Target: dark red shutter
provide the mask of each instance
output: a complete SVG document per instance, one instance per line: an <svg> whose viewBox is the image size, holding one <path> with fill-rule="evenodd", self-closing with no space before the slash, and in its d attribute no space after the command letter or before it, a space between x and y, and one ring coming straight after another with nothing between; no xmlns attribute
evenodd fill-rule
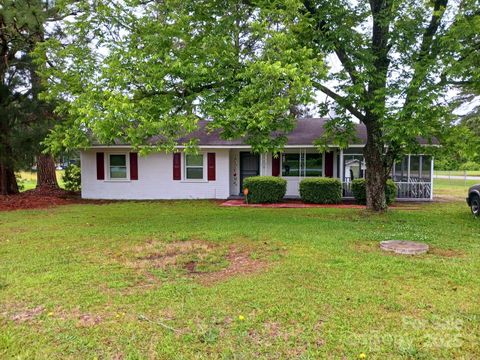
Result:
<svg viewBox="0 0 480 360"><path fill-rule="evenodd" d="M216 168L215 153L208 153L207 155L207 159L208 177L208 181L215 181L216 179Z"/></svg>
<svg viewBox="0 0 480 360"><path fill-rule="evenodd" d="M173 156L173 180L181 180L181 153L174 153Z"/></svg>
<svg viewBox="0 0 480 360"><path fill-rule="evenodd" d="M97 152L96 155L96 160L97 176L97 180L104 180L105 178L105 174L104 157L104 153L102 152Z"/></svg>
<svg viewBox="0 0 480 360"><path fill-rule="evenodd" d="M333 165L334 159L333 152L326 152L325 155L325 176L330 178L333 177Z"/></svg>
<svg viewBox="0 0 480 360"><path fill-rule="evenodd" d="M279 153L277 157L274 157L272 154L272 176L279 176L280 174L280 155Z"/></svg>
<svg viewBox="0 0 480 360"><path fill-rule="evenodd" d="M135 152L131 152L130 155L130 180L138 180L138 154Z"/></svg>

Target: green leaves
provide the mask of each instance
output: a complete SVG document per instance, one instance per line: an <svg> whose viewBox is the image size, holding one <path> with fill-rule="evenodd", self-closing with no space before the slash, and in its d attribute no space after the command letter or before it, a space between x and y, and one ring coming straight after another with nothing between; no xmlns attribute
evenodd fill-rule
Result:
<svg viewBox="0 0 480 360"><path fill-rule="evenodd" d="M116 141L129 143L136 147L151 145L150 150L172 150L178 139L193 131L198 118L212 119L211 128L220 128L225 138L245 137L257 152L280 148L285 142L284 133L292 129L295 119L294 109L298 106L310 102L313 98L311 79L325 76L322 58L302 43L300 32L310 25L299 11L302 2L292 1L265 2L254 6L231 1L189 1L170 0L159 3L145 3L127 0L121 7L101 0L87 14L64 26L72 41L67 44L60 44L53 40L46 44L52 66L47 66L41 73L49 82L47 98L63 100L57 110L70 121L71 127L80 133L89 133L100 142L107 144ZM149 143L153 135L159 140L153 144ZM278 137L271 139L272 132L278 132ZM51 138L51 145L59 140Z"/></svg>
<svg viewBox="0 0 480 360"><path fill-rule="evenodd" d="M70 3L64 1L63 14L75 11L76 17L61 25L69 40L63 43L53 38L38 48L44 53L42 75L49 85L45 98L57 101L57 113L70 121L66 129L56 129L48 142L52 147L83 145L94 139L106 144L118 141L149 150L173 150L179 139L193 131L199 118L211 120L210 129L219 129L224 138L243 138L257 151L279 150L286 142L285 134L294 127L297 107L317 102L318 91L326 93L333 100L327 104L318 104L321 110L334 110L337 115L317 144L321 148L333 143L344 147L353 140L352 115L381 129L379 149L387 145L413 152L418 135L429 138L443 131L442 119L449 110L444 104L453 80L478 84L478 52L470 51L478 45L478 13L473 0L458 3L405 1L378 1L354 3L338 0L328 2L289 0L242 2L227 0L166 0L161 2L130 0L119 3L103 0L92 2L83 0ZM327 70L323 58L330 55L332 67Z"/></svg>

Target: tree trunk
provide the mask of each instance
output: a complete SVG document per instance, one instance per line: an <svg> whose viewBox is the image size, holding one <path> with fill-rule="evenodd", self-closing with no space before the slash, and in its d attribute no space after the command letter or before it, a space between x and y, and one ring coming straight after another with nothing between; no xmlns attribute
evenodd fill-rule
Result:
<svg viewBox="0 0 480 360"><path fill-rule="evenodd" d="M383 211L387 209L385 193L386 182L386 178L383 159L384 151L384 146L380 126L379 127L376 122L367 124L367 142L364 148L364 155L366 163L366 189L367 209L374 211Z"/></svg>
<svg viewBox="0 0 480 360"><path fill-rule="evenodd" d="M5 164L0 159L0 195L8 195L20 193L19 192L18 186L15 175L13 168Z"/></svg>
<svg viewBox="0 0 480 360"><path fill-rule="evenodd" d="M59 189L58 183L56 177L56 168L54 160L52 155L40 154L37 157L37 188Z"/></svg>
<svg viewBox="0 0 480 360"><path fill-rule="evenodd" d="M11 144L9 124L7 119L2 112L0 115L0 185L0 194L4 195L17 194L19 191L18 186L15 175L13 163L13 152ZM0 101L1 104L1 98Z"/></svg>

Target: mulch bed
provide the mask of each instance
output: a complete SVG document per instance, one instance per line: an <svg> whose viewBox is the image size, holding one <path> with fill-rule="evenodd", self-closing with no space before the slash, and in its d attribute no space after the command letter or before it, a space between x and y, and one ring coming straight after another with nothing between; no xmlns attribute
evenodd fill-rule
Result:
<svg viewBox="0 0 480 360"><path fill-rule="evenodd" d="M9 211L25 209L34 209L47 208L61 205L65 205L98 202L102 203L106 201L93 201L81 199L79 193L70 192L60 189L33 189L35 190L30 190L14 195L0 195L0 211Z"/></svg>
<svg viewBox="0 0 480 360"><path fill-rule="evenodd" d="M361 209L365 209L365 205L359 205L352 202L346 202L339 204L313 204L305 203L299 200L286 200L280 203L266 204L246 204L243 199L231 199L221 203L220 206L231 207L249 207L272 208L338 208Z"/></svg>

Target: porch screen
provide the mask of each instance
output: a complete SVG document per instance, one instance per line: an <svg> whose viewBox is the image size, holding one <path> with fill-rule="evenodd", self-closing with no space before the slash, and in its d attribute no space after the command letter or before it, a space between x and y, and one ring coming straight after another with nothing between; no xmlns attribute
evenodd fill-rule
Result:
<svg viewBox="0 0 480 360"><path fill-rule="evenodd" d="M400 161L396 162L392 171L392 177L394 181L401 182L430 182L432 177L431 168L431 156L425 155L407 155Z"/></svg>

